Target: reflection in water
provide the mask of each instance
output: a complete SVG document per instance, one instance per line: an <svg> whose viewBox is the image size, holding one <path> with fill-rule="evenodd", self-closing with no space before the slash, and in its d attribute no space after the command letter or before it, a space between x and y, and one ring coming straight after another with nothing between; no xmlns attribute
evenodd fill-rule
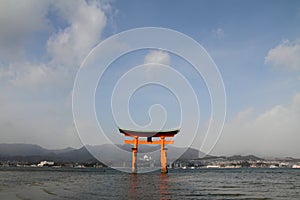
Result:
<svg viewBox="0 0 300 200"><path fill-rule="evenodd" d="M166 174L160 174L159 179L160 177L159 187L160 195L160 199L163 200L170 199L168 193L168 175Z"/></svg>
<svg viewBox="0 0 300 200"><path fill-rule="evenodd" d="M129 195L129 199L138 199L138 174L131 174L130 181L130 185L129 192L128 197Z"/></svg>
<svg viewBox="0 0 300 200"><path fill-rule="evenodd" d="M167 174L158 174L154 173L156 174L131 174L130 179L128 194L129 199L139 199L147 197L152 198L159 199L163 200L170 199L170 197L168 193L168 180L169 178Z"/></svg>

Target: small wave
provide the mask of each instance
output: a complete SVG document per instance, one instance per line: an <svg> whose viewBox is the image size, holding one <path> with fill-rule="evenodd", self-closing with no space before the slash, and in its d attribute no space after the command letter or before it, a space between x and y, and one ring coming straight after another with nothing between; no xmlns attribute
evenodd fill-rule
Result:
<svg viewBox="0 0 300 200"><path fill-rule="evenodd" d="M16 194L16 197L21 200L32 200L29 198L24 197L19 194Z"/></svg>
<svg viewBox="0 0 300 200"><path fill-rule="evenodd" d="M57 196L58 195L44 188L43 191L48 194L51 195Z"/></svg>

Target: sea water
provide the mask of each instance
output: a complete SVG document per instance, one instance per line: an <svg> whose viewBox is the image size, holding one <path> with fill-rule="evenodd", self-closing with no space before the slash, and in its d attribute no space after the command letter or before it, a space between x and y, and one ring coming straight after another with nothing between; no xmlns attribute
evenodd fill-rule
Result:
<svg viewBox="0 0 300 200"><path fill-rule="evenodd" d="M296 199L300 199L300 169L200 169L188 170L178 169L170 170L168 174L160 174L159 171L151 173L134 175L120 172L110 169L71 169L63 168L59 169L47 168L0 168L0 199L3 200L19 199L23 200L28 199L130 199Z"/></svg>

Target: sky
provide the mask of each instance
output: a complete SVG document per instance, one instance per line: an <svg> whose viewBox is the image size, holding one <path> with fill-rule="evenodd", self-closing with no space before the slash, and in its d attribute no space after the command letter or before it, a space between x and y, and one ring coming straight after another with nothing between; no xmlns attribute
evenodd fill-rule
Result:
<svg viewBox="0 0 300 200"><path fill-rule="evenodd" d="M296 0L254 1L235 1L231 0L221 1L165 1L94 1L74 0L76 1L32 0L25 1L19 0L10 1L2 0L0 7L0 143L23 143L38 144L47 148L79 147L83 145L75 127L72 110L72 94L75 77L84 59L97 44L118 33L135 28L150 27L168 28L182 33L192 38L203 46L215 63L223 80L226 94L226 117L222 133L216 145L211 153L216 155L251 154L266 156L291 156L300 158L300 71L300 2ZM208 91L203 78L195 72L190 64L178 56L166 51L151 49L145 49L126 54L113 62L100 81L96 90L96 115L103 125L108 137L117 143L124 139L117 132L117 126L110 109L110 99L113 88L122 75L135 66L154 62L159 64L170 65L179 72L189 81L198 99L201 115L199 134L209 121L212 110ZM165 110L153 108L154 118L161 122L167 116L164 128L169 129L180 126L180 113L179 104L174 95L166 88L149 84L135 92L129 105L133 118L138 124L145 125L149 123L148 108L155 104L162 104ZM159 77L163 66L148 65L142 77L146 80L151 76ZM194 147L199 148L199 141L194 141ZM183 120L192 121L192 115ZM164 80L173 80L165 75Z"/></svg>

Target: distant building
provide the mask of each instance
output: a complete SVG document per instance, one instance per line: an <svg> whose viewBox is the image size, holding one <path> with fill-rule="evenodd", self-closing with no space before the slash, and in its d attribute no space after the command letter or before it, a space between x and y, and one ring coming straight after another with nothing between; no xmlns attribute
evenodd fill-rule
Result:
<svg viewBox="0 0 300 200"><path fill-rule="evenodd" d="M47 166L53 166L54 164L54 162L50 161L42 161L36 166L40 167Z"/></svg>

